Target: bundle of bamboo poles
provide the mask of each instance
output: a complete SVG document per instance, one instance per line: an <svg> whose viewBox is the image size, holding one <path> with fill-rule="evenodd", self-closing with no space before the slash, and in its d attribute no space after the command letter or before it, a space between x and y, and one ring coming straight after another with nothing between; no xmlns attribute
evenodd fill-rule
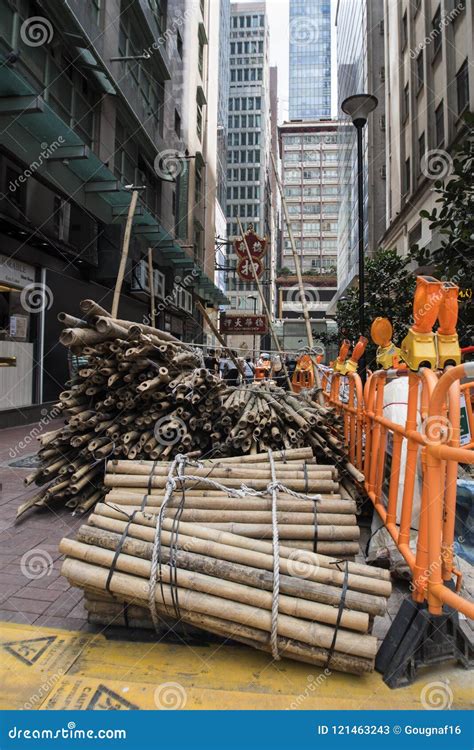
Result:
<svg viewBox="0 0 474 750"><path fill-rule="evenodd" d="M356 516L357 507L354 500L341 497L336 466L315 463L310 447L274 454L276 480L287 490L279 490L277 516L279 536L287 545L342 557L358 554L359 529ZM270 539L272 535L272 500L269 494L253 495L253 491L264 493L272 478L268 453L239 458L239 464L230 459L203 461L198 466L188 465L183 470L182 477L194 477L183 481L172 495L168 507L174 513L184 500L180 515L182 521L203 524L207 527L239 534L256 539ZM140 509L157 515L163 502L170 466L167 462L108 460L104 481L107 492L105 500L120 512L129 514ZM316 502L307 496L321 496ZM233 497L232 490L241 490ZM217 482L219 487L213 487L212 481ZM292 493L300 493L296 498Z"/></svg>
<svg viewBox="0 0 474 750"><path fill-rule="evenodd" d="M79 363L65 390L61 392L56 409L65 419L65 425L53 431L40 435L39 468L25 479L25 485L36 484L40 490L19 507L17 517L32 507L61 504L77 512L86 512L103 497L104 462L107 457L130 459L169 459L178 454L232 456L254 454L269 449L290 449L311 446L318 456L330 464L343 459L343 442L332 434L333 412L310 398L302 399L270 383L259 383L230 387L215 374L204 368L201 354L196 348L179 341L170 334L150 326L112 318L108 312L90 299L80 303L82 319L61 312L58 317L65 327L59 338Z"/></svg>
<svg viewBox="0 0 474 750"><path fill-rule="evenodd" d="M159 633L176 621L271 652L272 606L275 598L272 542L231 533L215 527L181 520L175 535L175 520L170 516L163 519L160 540L160 564L156 572L159 582L151 586L153 553L156 548L156 516L139 510L130 518L111 504L100 503L74 539L62 539L60 550L66 557L61 570L71 584L83 588L91 622L128 625L132 627L152 627L150 607L153 601L159 618ZM359 675L372 671L378 640L370 634L374 617L385 613L391 586L388 572L351 562L345 563L322 554L288 547L282 540L279 546L279 570L278 615L276 623L276 644L280 656Z"/></svg>
<svg viewBox="0 0 474 750"><path fill-rule="evenodd" d="M39 468L25 479L25 485L36 484L42 489L18 509L17 517L33 506L41 506L57 502L82 512L93 506L103 495L104 459L110 455L134 458L138 456L155 459L174 455L179 452L208 451L212 446L211 433L213 416L223 404L219 394L225 385L217 376L204 368L201 353L166 333L148 326L114 319L96 303L86 300L81 303L84 320L62 313L58 317L66 326L59 339L79 358L79 366L55 408L67 420L64 426L40 436Z"/></svg>

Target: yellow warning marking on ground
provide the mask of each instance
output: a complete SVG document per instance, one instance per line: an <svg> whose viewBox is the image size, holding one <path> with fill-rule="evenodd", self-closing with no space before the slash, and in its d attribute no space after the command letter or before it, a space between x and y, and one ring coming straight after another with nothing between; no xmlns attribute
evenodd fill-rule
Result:
<svg viewBox="0 0 474 750"><path fill-rule="evenodd" d="M268 655L246 647L212 642L183 644L108 640L101 634L84 634L10 623L0 626L2 698L1 708L117 710L156 709L304 709L422 709L421 696L424 687L432 681L447 683L453 695L452 708L471 708L471 682L469 672L456 667L433 667L411 686L393 691L386 687L378 673L360 677L334 672L287 660L272 662Z"/></svg>

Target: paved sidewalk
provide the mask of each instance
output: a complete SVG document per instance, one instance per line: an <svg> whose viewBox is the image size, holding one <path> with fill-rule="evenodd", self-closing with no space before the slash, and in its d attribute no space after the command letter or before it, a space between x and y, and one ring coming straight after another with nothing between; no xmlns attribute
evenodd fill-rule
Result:
<svg viewBox="0 0 474 750"><path fill-rule="evenodd" d="M0 621L79 630L94 630L86 623L86 613L82 604L82 592L69 586L66 580L60 576L61 558L58 548L59 542L63 536L73 536L84 519L72 516L69 510L40 509L29 512L15 525L16 510L21 503L36 492L38 488L24 488L23 479L33 471L34 467L25 468L10 465L34 456L39 443L35 437L39 426L35 424L1 430L0 437ZM41 431L46 432L60 426L62 420L55 420Z"/></svg>

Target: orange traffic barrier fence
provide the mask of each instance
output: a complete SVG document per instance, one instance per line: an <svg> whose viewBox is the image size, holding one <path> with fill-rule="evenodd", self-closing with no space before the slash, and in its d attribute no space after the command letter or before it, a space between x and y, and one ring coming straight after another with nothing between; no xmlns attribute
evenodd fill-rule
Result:
<svg viewBox="0 0 474 750"><path fill-rule="evenodd" d="M332 405L341 417L349 459L364 475L364 487L383 523L412 572L413 601L420 603L426 601L431 615L441 614L444 604L474 619L474 604L460 595L461 575L453 566L453 551L458 463L474 464L474 419L471 397L474 392L474 381L461 383L464 378L474 377L474 362L449 368L437 374L425 366L416 372L405 368L377 371L369 375L364 388L357 372L342 373L330 368L320 368L322 390L327 404ZM386 384L397 378L408 378L405 425L384 417L384 391ZM414 496L419 456L422 468L421 495L416 552L410 548L410 531L414 524ZM461 402L467 424L468 444L460 446ZM388 439L390 443L391 460L385 504L383 490L386 473ZM402 460L402 450L406 445L406 460ZM455 591L450 587L453 577L456 581ZM404 490L399 502L399 487Z"/></svg>

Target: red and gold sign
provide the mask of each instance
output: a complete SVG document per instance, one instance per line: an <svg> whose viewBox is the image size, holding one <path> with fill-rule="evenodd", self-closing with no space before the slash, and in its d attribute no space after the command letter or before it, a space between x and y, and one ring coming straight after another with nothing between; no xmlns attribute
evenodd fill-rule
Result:
<svg viewBox="0 0 474 750"><path fill-rule="evenodd" d="M231 334L250 335L267 333L268 329L267 320L265 315L257 314L250 314L244 313L231 315L222 313L220 317L220 333L225 334Z"/></svg>
<svg viewBox="0 0 474 750"><path fill-rule="evenodd" d="M254 271L252 267L252 264L248 258L240 258L237 265L237 273L240 279L244 281L249 282L254 281ZM264 270L263 263L259 258L253 258L253 264L255 271L256 278L260 278L262 275Z"/></svg>
<svg viewBox="0 0 474 750"><path fill-rule="evenodd" d="M267 240L257 235L254 231L252 225L244 235L246 243L243 238L236 239L234 242L234 249L237 255L241 258L247 258L246 244L250 254L253 259L260 258L267 252Z"/></svg>

